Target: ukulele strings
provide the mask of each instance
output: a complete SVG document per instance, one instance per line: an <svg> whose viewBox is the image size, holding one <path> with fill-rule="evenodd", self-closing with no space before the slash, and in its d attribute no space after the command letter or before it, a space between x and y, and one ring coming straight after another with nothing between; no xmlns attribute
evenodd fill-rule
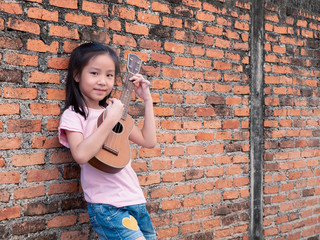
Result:
<svg viewBox="0 0 320 240"><path fill-rule="evenodd" d="M125 106L124 112L123 113L121 119L125 120L127 112L128 104L130 100L132 91L133 89L133 83L128 80L133 74L132 73L128 71L126 75L126 79L124 83L123 93L122 94L120 99ZM112 134L112 137L111 142L113 143L114 149L118 150L121 145L121 138L118 133L120 133L124 130L123 127L119 121L115 126L114 131L117 134ZM122 130L121 128L122 126Z"/></svg>

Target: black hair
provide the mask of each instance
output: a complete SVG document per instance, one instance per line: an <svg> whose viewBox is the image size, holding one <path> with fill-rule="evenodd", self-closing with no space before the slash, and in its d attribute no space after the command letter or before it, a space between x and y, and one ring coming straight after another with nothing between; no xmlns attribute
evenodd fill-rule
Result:
<svg viewBox="0 0 320 240"><path fill-rule="evenodd" d="M83 96L79 88L79 82L75 81L75 77L79 74L81 74L84 68L93 57L103 54L107 54L111 57L114 62L115 66L115 78L120 72L120 64L119 59L115 51L106 45L92 42L93 43L85 43L79 46L72 51L70 58L67 76L66 91L66 98L64 110L65 110L72 106L74 111L82 115L86 120L87 114L86 112L87 106ZM106 101L111 95L111 93L98 103L105 108L106 105Z"/></svg>

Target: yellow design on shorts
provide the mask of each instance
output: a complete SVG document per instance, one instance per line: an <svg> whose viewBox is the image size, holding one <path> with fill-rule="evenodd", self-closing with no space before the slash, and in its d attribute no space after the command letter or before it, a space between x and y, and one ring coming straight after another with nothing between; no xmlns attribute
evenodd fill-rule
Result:
<svg viewBox="0 0 320 240"><path fill-rule="evenodd" d="M124 217L126 218L123 218L122 222L123 226L127 227L129 229L137 231L139 228L137 222L137 221L134 217L130 215L130 218Z"/></svg>

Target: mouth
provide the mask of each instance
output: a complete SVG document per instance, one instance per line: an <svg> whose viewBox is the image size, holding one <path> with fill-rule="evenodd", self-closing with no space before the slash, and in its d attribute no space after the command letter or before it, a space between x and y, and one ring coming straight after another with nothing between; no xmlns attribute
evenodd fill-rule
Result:
<svg viewBox="0 0 320 240"><path fill-rule="evenodd" d="M100 94L103 94L107 91L105 89L93 89Z"/></svg>

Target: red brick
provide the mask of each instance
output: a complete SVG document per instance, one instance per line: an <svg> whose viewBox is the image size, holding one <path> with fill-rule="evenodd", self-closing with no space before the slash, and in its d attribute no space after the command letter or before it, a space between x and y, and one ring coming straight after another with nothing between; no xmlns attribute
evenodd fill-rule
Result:
<svg viewBox="0 0 320 240"><path fill-rule="evenodd" d="M37 89L33 88L18 88L4 87L3 94L4 97L7 98L24 99L36 99L37 97Z"/></svg>
<svg viewBox="0 0 320 240"><path fill-rule="evenodd" d="M186 66L193 66L193 58L177 57L174 58L174 63L175 65Z"/></svg>
<svg viewBox="0 0 320 240"><path fill-rule="evenodd" d="M27 173L27 182L45 181L56 179L58 179L59 175L58 167L54 169L39 169L29 170Z"/></svg>
<svg viewBox="0 0 320 240"><path fill-rule="evenodd" d="M6 184L15 183L19 183L20 181L20 173L16 171L12 171L10 172L0 172L0 184Z"/></svg>
<svg viewBox="0 0 320 240"><path fill-rule="evenodd" d="M87 229L83 229L80 231L76 231L62 232L61 235L61 240L85 240L90 239L89 234L89 230Z"/></svg>
<svg viewBox="0 0 320 240"><path fill-rule="evenodd" d="M49 35L54 36L65 38L75 39L79 39L79 37L78 30L76 29L69 28L65 26L59 26L52 25L49 29Z"/></svg>
<svg viewBox="0 0 320 240"><path fill-rule="evenodd" d="M149 149L145 148L141 148L139 151L139 156L142 157L155 157L159 156L157 157L161 156L161 149L156 147L155 148Z"/></svg>
<svg viewBox="0 0 320 240"><path fill-rule="evenodd" d="M166 4L158 2L152 2L151 5L152 10L162 12L169 13L171 12L170 7L168 4Z"/></svg>
<svg viewBox="0 0 320 240"><path fill-rule="evenodd" d="M69 163L74 161L70 152L54 152L51 156L50 163L55 164Z"/></svg>
<svg viewBox="0 0 320 240"><path fill-rule="evenodd" d="M197 34L199 35L196 35L196 41L198 44L202 44L212 46L214 43L214 39L213 37L201 34Z"/></svg>
<svg viewBox="0 0 320 240"><path fill-rule="evenodd" d="M249 47L248 43L241 43L238 42L234 43L234 48L235 50L248 51Z"/></svg>
<svg viewBox="0 0 320 240"><path fill-rule="evenodd" d="M161 205L163 210L176 209L180 208L181 206L181 204L179 200L164 200Z"/></svg>
<svg viewBox="0 0 320 240"><path fill-rule="evenodd" d="M49 56L48 61L48 66L49 68L58 69L62 69L60 70L66 69L68 68L69 60L69 58L55 57L53 57ZM52 74L51 76L53 76Z"/></svg>
<svg viewBox="0 0 320 240"><path fill-rule="evenodd" d="M152 184L156 184L160 183L160 174L152 174L154 175L142 176L138 176L139 182L141 186L152 185Z"/></svg>
<svg viewBox="0 0 320 240"><path fill-rule="evenodd" d="M45 154L42 152L38 153L26 154L17 155L13 155L12 158L11 162L13 166L19 167L26 166L31 166L35 165L44 164L45 163L44 158L45 158Z"/></svg>
<svg viewBox="0 0 320 240"><path fill-rule="evenodd" d="M133 9L129 9L117 6L113 6L112 13L115 16L121 18L130 20L134 20L135 18L135 11Z"/></svg>
<svg viewBox="0 0 320 240"><path fill-rule="evenodd" d="M0 200L1 202L5 202L8 203L10 198L10 195L6 189L1 189L0 192Z"/></svg>
<svg viewBox="0 0 320 240"><path fill-rule="evenodd" d="M13 29L19 31L27 32L38 35L40 34L40 26L37 24L33 22L20 20L18 19L9 18L8 24L8 28Z"/></svg>
<svg viewBox="0 0 320 240"><path fill-rule="evenodd" d="M221 74L215 71L213 72L206 72L205 75L205 80L216 81L218 81L222 79Z"/></svg>
<svg viewBox="0 0 320 240"><path fill-rule="evenodd" d="M192 212L181 212L183 213L179 213L173 214L172 218L172 222L175 223L177 222L178 223L184 222L192 220Z"/></svg>
<svg viewBox="0 0 320 240"><path fill-rule="evenodd" d="M6 61L7 63L12 65L27 66L38 66L38 56L32 55L20 54L12 53L8 53L6 57Z"/></svg>
<svg viewBox="0 0 320 240"><path fill-rule="evenodd" d="M235 28L240 30L249 31L249 24L248 24L244 22L236 21L234 27L235 25Z"/></svg>
<svg viewBox="0 0 320 240"><path fill-rule="evenodd" d="M172 227L168 228L160 229L158 233L158 238L161 239L166 238L170 238L178 235L179 229L178 227Z"/></svg>
<svg viewBox="0 0 320 240"><path fill-rule="evenodd" d="M170 169L171 167L171 161L169 160L153 160L151 163L150 171L151 170L161 170Z"/></svg>
<svg viewBox="0 0 320 240"><path fill-rule="evenodd" d="M9 207L0 209L0 221L2 221L8 219L19 218L21 215L21 207L19 206L12 206L14 207Z"/></svg>
<svg viewBox="0 0 320 240"><path fill-rule="evenodd" d="M222 129L235 129L239 128L239 120L225 120L224 122L223 120L223 125Z"/></svg>
<svg viewBox="0 0 320 240"><path fill-rule="evenodd" d="M143 48L156 50L160 50L161 48L161 42L153 40L143 39L140 42L140 46Z"/></svg>
<svg viewBox="0 0 320 240"><path fill-rule="evenodd" d="M195 140L195 134L191 133L182 133L180 134L176 134L175 140L178 142L194 142Z"/></svg>
<svg viewBox="0 0 320 240"><path fill-rule="evenodd" d="M188 6L196 8L199 8L200 10L201 6L201 1L197 0L182 0L182 4Z"/></svg>
<svg viewBox="0 0 320 240"><path fill-rule="evenodd" d="M41 130L41 125L42 121L40 120L19 119L11 119L9 120L8 121L8 131L9 133L26 132L40 132Z"/></svg>
<svg viewBox="0 0 320 240"><path fill-rule="evenodd" d="M214 69L223 70L227 70L231 69L231 64L227 62L215 61L214 62Z"/></svg>
<svg viewBox="0 0 320 240"><path fill-rule="evenodd" d="M163 74L165 77L169 77L178 78L182 77L182 69L178 69L168 68L164 67L163 70Z"/></svg>
<svg viewBox="0 0 320 240"><path fill-rule="evenodd" d="M122 29L121 24L121 22L117 20L102 19L100 16L97 20L97 26L102 28L116 30L116 31L120 31Z"/></svg>
<svg viewBox="0 0 320 240"><path fill-rule="evenodd" d="M200 223L192 223L188 224L185 224L181 226L181 230L182 234L185 234L195 232L199 232L200 230Z"/></svg>
<svg viewBox="0 0 320 240"><path fill-rule="evenodd" d="M60 108L58 104L45 104L35 103L31 103L30 106L31 114L36 115L59 115L60 113Z"/></svg>
<svg viewBox="0 0 320 240"><path fill-rule="evenodd" d="M195 104L204 103L205 101L204 96L202 95L187 95L186 98L186 103L189 104Z"/></svg>
<svg viewBox="0 0 320 240"><path fill-rule="evenodd" d="M192 90L192 84L190 82L176 81L178 82L174 82L172 86L173 89L178 89L186 91Z"/></svg>
<svg viewBox="0 0 320 240"><path fill-rule="evenodd" d="M177 30L174 33L174 37L177 41L178 40L189 42L193 42L194 40L194 35L191 33L183 31Z"/></svg>
<svg viewBox="0 0 320 240"><path fill-rule="evenodd" d="M164 47L165 50L168 51L178 53L184 53L184 47L185 49L184 45L180 45L175 43L167 42L165 42Z"/></svg>
<svg viewBox="0 0 320 240"><path fill-rule="evenodd" d="M78 192L78 186L77 182L68 182L64 183L53 183L49 185L48 195L49 194L50 195L54 194L69 193L73 193Z"/></svg>
<svg viewBox="0 0 320 240"><path fill-rule="evenodd" d="M183 124L183 128L186 129L201 129L202 127L202 122L200 121L184 121Z"/></svg>
<svg viewBox="0 0 320 240"><path fill-rule="evenodd" d="M279 19L277 15L273 14L265 14L265 19L269 21L275 22L279 22Z"/></svg>
<svg viewBox="0 0 320 240"><path fill-rule="evenodd" d="M49 2L51 5L63 8L76 9L78 8L78 0L63 0L65 1L57 0L50 0Z"/></svg>
<svg viewBox="0 0 320 240"><path fill-rule="evenodd" d="M65 16L65 20L68 22L75 23L81 25L87 25L91 26L92 24L92 17L90 16L85 16L77 14L67 13Z"/></svg>
<svg viewBox="0 0 320 240"><path fill-rule="evenodd" d="M163 62L164 63L169 64L171 62L171 58L170 56L165 54L156 53L152 52L150 56L153 61Z"/></svg>
<svg viewBox="0 0 320 240"><path fill-rule="evenodd" d="M195 65L196 67L207 68L212 68L212 61L210 60L200 59L196 58L198 59L195 59Z"/></svg>
<svg viewBox="0 0 320 240"><path fill-rule="evenodd" d="M44 185L40 185L38 186L25 188L15 189L14 192L14 199L28 199L43 196L45 196L45 187Z"/></svg>
<svg viewBox="0 0 320 240"><path fill-rule="evenodd" d="M60 82L60 75L56 73L51 73L35 72L31 72L29 79L29 82L34 83L46 83L59 84Z"/></svg>
<svg viewBox="0 0 320 240"><path fill-rule="evenodd" d="M162 25L165 26L178 28L182 28L182 19L173 18L165 17L165 15L162 19Z"/></svg>
<svg viewBox="0 0 320 240"><path fill-rule="evenodd" d="M166 147L164 151L164 155L167 156L173 156L184 155L184 149L181 147Z"/></svg>
<svg viewBox="0 0 320 240"><path fill-rule="evenodd" d="M149 1L145 0L127 0L127 4L133 5L138 7L141 8L148 9L149 7Z"/></svg>
<svg viewBox="0 0 320 240"><path fill-rule="evenodd" d="M159 16L154 14L150 14L141 12L138 12L138 19L140 22L144 22L154 24L160 24Z"/></svg>
<svg viewBox="0 0 320 240"><path fill-rule="evenodd" d="M75 215L70 215L68 216L57 216L48 221L47 225L49 228L60 227L71 226L76 224L77 220L77 216Z"/></svg>
<svg viewBox="0 0 320 240"><path fill-rule="evenodd" d="M125 28L126 32L139 35L149 35L149 31L148 27L141 25L139 25L131 23L126 23Z"/></svg>
<svg viewBox="0 0 320 240"><path fill-rule="evenodd" d="M22 142L20 137L14 137L12 138L0 138L0 150L19 149L21 146L21 142Z"/></svg>
<svg viewBox="0 0 320 240"><path fill-rule="evenodd" d="M50 11L45 9L33 7L32 7L30 8L29 8L27 13L29 18L40 19L40 20L49 21L53 21L58 22L58 19L59 15L58 11Z"/></svg>
<svg viewBox="0 0 320 240"><path fill-rule="evenodd" d="M65 90L57 89L46 89L47 95L47 99L50 100L65 100L66 96L66 92Z"/></svg>
<svg viewBox="0 0 320 240"><path fill-rule="evenodd" d="M59 48L59 43L57 42L53 42L49 45L46 45L43 41L39 40L28 39L27 44L27 49L32 51L43 52L48 52L57 53L57 52Z"/></svg>
<svg viewBox="0 0 320 240"><path fill-rule="evenodd" d="M21 39L17 38L1 37L0 38L0 48L7 49L12 49L17 50L21 49L23 45Z"/></svg>
<svg viewBox="0 0 320 240"><path fill-rule="evenodd" d="M196 113L197 116L199 117L203 117L207 116L207 117L211 116L215 116L215 112L213 108L197 108Z"/></svg>
<svg viewBox="0 0 320 240"><path fill-rule="evenodd" d="M232 191L225 191L223 194L223 199L235 199L239 198L239 192L234 190Z"/></svg>
<svg viewBox="0 0 320 240"><path fill-rule="evenodd" d="M9 13L14 14L21 15L23 12L21 5L18 3L12 2L0 1L0 11Z"/></svg>
<svg viewBox="0 0 320 240"><path fill-rule="evenodd" d="M113 36L113 43L119 45L123 45L131 47L136 47L137 45L136 40L134 38L127 36L123 36L115 34Z"/></svg>
<svg viewBox="0 0 320 240"><path fill-rule="evenodd" d="M47 149L52 148L57 148L61 147L61 146L57 137L50 138L42 137L33 137L32 144L32 148L36 148L39 149L43 148Z"/></svg>
<svg viewBox="0 0 320 240"><path fill-rule="evenodd" d="M80 45L80 44L75 42L65 41L63 46L64 52L69 53L71 53L76 47Z"/></svg>

